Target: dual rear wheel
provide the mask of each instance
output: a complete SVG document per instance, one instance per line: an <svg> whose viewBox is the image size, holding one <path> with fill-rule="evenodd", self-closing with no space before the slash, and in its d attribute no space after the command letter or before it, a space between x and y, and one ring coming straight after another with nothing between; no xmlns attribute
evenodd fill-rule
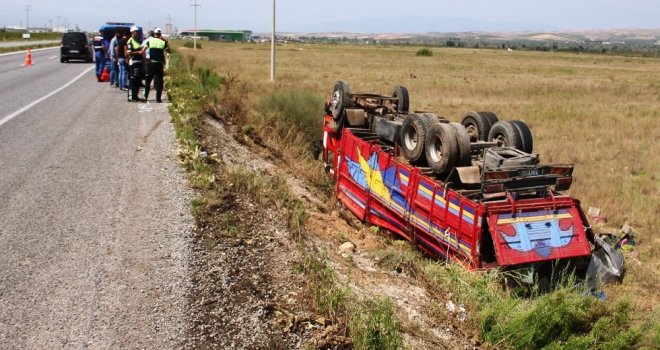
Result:
<svg viewBox="0 0 660 350"><path fill-rule="evenodd" d="M404 120L401 131L400 142L404 157L414 165L428 165L435 174L446 175L455 167L471 166L471 143L479 141L493 141L504 147L513 147L530 154L533 149L533 142L531 132L526 124L520 120L508 121L499 121L494 113L488 112L469 112L461 123L453 123L429 113L416 114L416 113L408 114Z"/></svg>
<svg viewBox="0 0 660 350"><path fill-rule="evenodd" d="M402 125L400 142L404 157L414 165L428 165L435 173L442 174L448 173L453 167L470 165L470 140L466 128L459 123L454 123L430 113L413 113L407 115Z"/></svg>

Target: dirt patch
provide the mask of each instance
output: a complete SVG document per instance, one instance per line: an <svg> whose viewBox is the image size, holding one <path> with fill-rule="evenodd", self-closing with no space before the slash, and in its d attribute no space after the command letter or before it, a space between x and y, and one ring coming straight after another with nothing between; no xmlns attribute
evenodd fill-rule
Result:
<svg viewBox="0 0 660 350"><path fill-rule="evenodd" d="M302 348L304 338L300 334L284 331L274 325L276 309L284 309L294 313L299 313L297 297L301 288L301 276L294 273L292 268L297 260L296 250L290 248L290 241L278 215L270 210L262 208L233 194L226 194L207 208L194 237L195 245L194 288L191 294L191 304L194 315L190 348L230 348L234 349L251 348Z"/></svg>

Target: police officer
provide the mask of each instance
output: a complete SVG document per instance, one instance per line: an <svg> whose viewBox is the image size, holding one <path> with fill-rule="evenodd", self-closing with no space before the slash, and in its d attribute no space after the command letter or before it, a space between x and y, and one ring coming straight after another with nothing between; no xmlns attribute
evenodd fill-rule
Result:
<svg viewBox="0 0 660 350"><path fill-rule="evenodd" d="M149 57L146 60L146 69L145 90L144 99L146 100L148 97L151 81L154 80L154 87L156 91L156 102L161 103L162 101L163 79L163 73L165 62L165 51L169 50L167 42L161 38L162 32L158 27L153 30L153 37L143 43L142 53L144 57ZM148 56L146 55L148 51Z"/></svg>
<svg viewBox="0 0 660 350"><path fill-rule="evenodd" d="M101 75L102 77L103 70L105 66L105 62L107 50L107 46L105 45L105 41L100 32L98 35L94 36L92 40L94 50L95 54L95 62L97 82L102 82Z"/></svg>
<svg viewBox="0 0 660 350"><path fill-rule="evenodd" d="M138 27L134 26L130 28L131 36L128 40L125 47L125 55L127 60L129 60L129 74L130 78L129 81L130 96L129 101L134 102L143 101L138 98L138 92L143 75L143 53L140 46L141 46L139 39L139 31Z"/></svg>

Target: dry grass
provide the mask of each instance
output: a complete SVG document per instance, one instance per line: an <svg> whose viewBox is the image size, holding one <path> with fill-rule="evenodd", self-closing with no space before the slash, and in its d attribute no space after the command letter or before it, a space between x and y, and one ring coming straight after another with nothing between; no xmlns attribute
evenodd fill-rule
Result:
<svg viewBox="0 0 660 350"><path fill-rule="evenodd" d="M467 110L493 110L502 120L521 119L530 124L535 140L535 149L546 163L576 163L575 180L570 193L581 200L585 209L591 206L601 207L608 216L610 226L618 226L628 221L641 232L638 249L646 271L657 271L660 267L660 235L657 231L660 208L660 59L638 58L604 55L435 48L433 57L417 57L418 46L365 46L302 44L278 44L277 82L269 82L269 44L208 43L196 54L198 61L223 74L236 74L246 84L250 109L256 111L262 98L275 90L296 90L327 97L336 79L351 82L353 92L391 93L395 85L403 85L409 88L412 109L431 111L458 121ZM193 51L182 48L182 54Z"/></svg>

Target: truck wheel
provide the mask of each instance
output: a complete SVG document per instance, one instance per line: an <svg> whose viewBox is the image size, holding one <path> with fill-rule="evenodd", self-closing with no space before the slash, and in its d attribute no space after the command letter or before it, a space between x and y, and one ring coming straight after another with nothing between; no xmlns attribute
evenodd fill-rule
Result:
<svg viewBox="0 0 660 350"><path fill-rule="evenodd" d="M516 128L520 138L522 147L521 151L528 153L533 153L533 139L530 128L523 121L517 120L510 121Z"/></svg>
<svg viewBox="0 0 660 350"><path fill-rule="evenodd" d="M471 152L470 137L468 133L466 128L460 123L454 122L449 123L454 129L456 133L457 137L457 145L458 149L456 161L456 166L467 166L471 165Z"/></svg>
<svg viewBox="0 0 660 350"><path fill-rule="evenodd" d="M332 102L330 108L334 120L339 120L346 108L350 106L350 86L347 82L343 81L337 81L334 87L332 97Z"/></svg>
<svg viewBox="0 0 660 350"><path fill-rule="evenodd" d="M429 118L419 114L412 113L407 115L404 120L401 129L400 142L405 159L411 162L416 162L423 158L424 150L424 143L429 127Z"/></svg>
<svg viewBox="0 0 660 350"><path fill-rule="evenodd" d="M470 137L470 142L482 141L486 141L493 123L491 122L491 118L481 112L476 112L472 111L467 113L462 120L461 123L466 128L468 133Z"/></svg>
<svg viewBox="0 0 660 350"><path fill-rule="evenodd" d="M491 126L498 122L499 120L496 114L492 112L484 111L478 112L478 113L487 117L490 121Z"/></svg>
<svg viewBox="0 0 660 350"><path fill-rule="evenodd" d="M458 156L458 152L457 137L455 129L450 124L444 123L437 123L432 125L427 134L425 142L426 159L430 168L437 174L446 174L452 169Z"/></svg>
<svg viewBox="0 0 660 350"><path fill-rule="evenodd" d="M522 141L517 129L511 122L505 121L498 121L491 129L488 136L488 140L494 141L498 142L501 147L513 147L517 149L522 150Z"/></svg>
<svg viewBox="0 0 660 350"><path fill-rule="evenodd" d="M407 88L400 86L396 86L392 95L392 97L396 99L397 107L396 109L398 113L407 114L409 110L409 96Z"/></svg>

